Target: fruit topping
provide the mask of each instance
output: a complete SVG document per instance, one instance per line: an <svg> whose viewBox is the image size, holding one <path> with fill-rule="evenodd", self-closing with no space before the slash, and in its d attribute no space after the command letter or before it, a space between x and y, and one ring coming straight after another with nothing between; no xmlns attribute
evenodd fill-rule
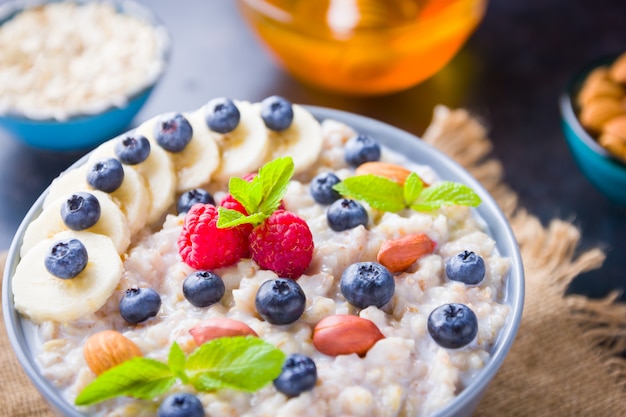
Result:
<svg viewBox="0 0 626 417"><path fill-rule="evenodd" d="M381 264L374 262L358 262L350 265L345 269L341 277L340 284L340 290L342 294L350 304L362 309L372 305L380 308L392 299L395 289L395 282L393 277L389 271Z"/></svg>
<svg viewBox="0 0 626 417"><path fill-rule="evenodd" d="M97 375L134 357L143 356L140 348L132 341L118 331L110 330L104 330L92 335L87 339L83 348L83 355L86 362L91 371Z"/></svg>
<svg viewBox="0 0 626 417"><path fill-rule="evenodd" d="M63 279L70 279L75 277L81 273L87 265L88 261L88 254L86 249L82 242L77 239L71 238L58 241L51 246L44 260L45 267L53 276Z"/></svg>
<svg viewBox="0 0 626 417"><path fill-rule="evenodd" d="M471 251L465 250L448 259L445 266L446 276L451 280L462 282L469 285L476 285L481 283L485 275L486 270L483 258Z"/></svg>
<svg viewBox="0 0 626 417"><path fill-rule="evenodd" d="M150 143L146 137L141 135L134 135L131 134L123 136L118 139L115 145L115 154L123 164L132 165L138 164L146 160L149 156L151 147Z"/></svg>
<svg viewBox="0 0 626 417"><path fill-rule="evenodd" d="M225 293L225 286L220 276L210 271L196 271L187 276L183 282L182 288L185 299L193 305L197 307L207 307L220 301Z"/></svg>
<svg viewBox="0 0 626 417"><path fill-rule="evenodd" d="M205 413L203 405L197 397L190 393L182 393L178 392L167 396L160 405L158 409L157 417L205 417Z"/></svg>
<svg viewBox="0 0 626 417"><path fill-rule="evenodd" d="M283 131L290 127L294 118L294 111L291 102L282 97L274 95L266 98L261 102L261 109L260 114L267 128L274 131Z"/></svg>
<svg viewBox="0 0 626 417"><path fill-rule="evenodd" d="M75 230L83 230L94 226L100 218L101 214L101 207L99 201L93 194L86 192L76 192L66 199L61 206L61 217L66 226L70 229Z"/></svg>
<svg viewBox="0 0 626 417"><path fill-rule="evenodd" d="M284 210L276 210L264 222L254 228L250 234L249 239L250 251L252 258L261 268L270 270L282 277L296 279L304 273L312 260L314 246L312 234L306 221L291 212Z"/></svg>
<svg viewBox="0 0 626 417"><path fill-rule="evenodd" d="M197 324L189 331L195 342L199 346L211 340L222 337L243 336L258 336L254 330L244 323L240 321L223 317L216 317L203 320Z"/></svg>
<svg viewBox="0 0 626 417"><path fill-rule="evenodd" d="M210 100L206 106L206 112L205 117L206 123L210 130L220 133L228 133L234 130L239 125L241 117L240 111L232 100L228 98L216 98L211 100Z"/></svg>
<svg viewBox="0 0 626 417"><path fill-rule="evenodd" d="M256 294L255 303L257 311L262 318L270 323L280 325L293 323L303 314L306 303L306 297L300 285L292 279L278 278L279 279L269 280L262 284Z"/></svg>
<svg viewBox="0 0 626 417"><path fill-rule="evenodd" d="M360 225L366 227L368 222L369 216L364 206L355 200L342 198L336 201L329 206L326 213L328 226L334 231L343 231L355 228Z"/></svg>
<svg viewBox="0 0 626 417"><path fill-rule="evenodd" d="M156 316L161 306L161 298L157 292L150 288L140 288L134 287L126 290L122 298L120 299L119 306L120 315L130 324L138 324L152 317Z"/></svg>
<svg viewBox="0 0 626 417"><path fill-rule="evenodd" d="M193 136L193 128L187 119L181 113L172 113L161 116L155 126L154 136L157 143L167 151L175 153L184 150L187 145L191 140Z"/></svg>
<svg viewBox="0 0 626 417"><path fill-rule="evenodd" d="M343 355L355 353L363 357L371 347L379 340L383 339L384 336L372 321L353 315L332 315L324 318L316 325L313 331L313 344L318 351L326 355L333 356Z"/></svg>
<svg viewBox="0 0 626 417"><path fill-rule="evenodd" d="M421 233L416 234L410 234L394 240L386 240L381 246L377 255L377 261L383 265L391 272L400 272L405 270L415 263L419 259L423 256L433 253L436 244L425 234Z"/></svg>
<svg viewBox="0 0 626 417"><path fill-rule="evenodd" d="M273 382L276 389L289 397L295 397L306 391L310 391L314 388L317 381L317 371L315 363L311 358L302 354L295 353L288 356L282 367L281 375Z"/></svg>
<svg viewBox="0 0 626 417"><path fill-rule="evenodd" d="M176 206L178 215L179 214L188 212L193 205L198 204L207 204L216 205L213 196L207 191L201 188L194 188L183 193L179 198Z"/></svg>
<svg viewBox="0 0 626 417"><path fill-rule="evenodd" d="M217 228L218 212L216 207L210 204L196 204L190 209L185 218L182 231L177 242L180 255L185 263L195 269L202 270L211 270L232 265L246 255L248 251L248 238L243 228L239 227Z"/></svg>
<svg viewBox="0 0 626 417"><path fill-rule="evenodd" d="M444 348L455 349L463 347L469 344L476 337L478 330L478 323L476 315L468 306L458 303L452 303L450 304L445 304L432 311L428 318L427 324L428 332L436 343Z"/></svg>
<svg viewBox="0 0 626 417"><path fill-rule="evenodd" d="M313 178L310 184L310 193L314 200L319 204L328 205L341 198L341 195L333 187L341 181L333 172L323 172Z"/></svg>
<svg viewBox="0 0 626 417"><path fill-rule="evenodd" d="M355 168L366 162L377 161L381 158L381 148L379 143L370 136L365 134L359 134L346 141L344 149L344 156L346 163Z"/></svg>
<svg viewBox="0 0 626 417"><path fill-rule="evenodd" d="M107 158L95 162L88 171L86 179L88 184L95 189L109 193L116 191L121 185L124 179L125 174L121 162L114 158Z"/></svg>

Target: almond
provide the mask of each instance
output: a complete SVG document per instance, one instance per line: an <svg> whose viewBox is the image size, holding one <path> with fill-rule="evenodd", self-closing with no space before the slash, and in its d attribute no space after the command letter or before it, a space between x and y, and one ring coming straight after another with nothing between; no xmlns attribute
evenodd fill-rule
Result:
<svg viewBox="0 0 626 417"><path fill-rule="evenodd" d="M83 348L83 355L89 368L97 375L134 357L142 356L141 350L135 343L119 332L114 330L106 330L94 334L87 339Z"/></svg>
<svg viewBox="0 0 626 417"><path fill-rule="evenodd" d="M598 97L592 99L583 106L581 111L580 118L581 123L584 127L594 131L600 131L604 123L613 118L622 114L626 114L626 108L622 102L623 101L610 97Z"/></svg>
<svg viewBox="0 0 626 417"><path fill-rule="evenodd" d="M406 178L410 175L411 171L402 166L389 163L374 161L376 162L367 162L362 164L356 168L355 173L357 175L368 175L368 174L380 176L388 178L400 184L404 184Z"/></svg>
<svg viewBox="0 0 626 417"><path fill-rule="evenodd" d="M317 350L326 355L333 356L356 353L360 356L364 356L371 347L379 340L383 339L384 336L372 321L353 315L334 315L323 318L315 327L313 333L313 343Z"/></svg>
<svg viewBox="0 0 626 417"><path fill-rule="evenodd" d="M258 336L254 330L244 323L237 320L226 318L210 318L202 321L196 325L189 331L198 346L199 346L206 342L216 338L230 336L245 336L249 335L254 336Z"/></svg>
<svg viewBox="0 0 626 417"><path fill-rule="evenodd" d="M626 92L623 87L611 79L609 78L593 77L586 80L582 87L578 97L578 103L583 107L593 99L600 97L609 97L619 99L624 96Z"/></svg>
<svg viewBox="0 0 626 417"><path fill-rule="evenodd" d="M598 140L599 144L615 156L626 162L626 138L614 135L610 133L603 133Z"/></svg>
<svg viewBox="0 0 626 417"><path fill-rule="evenodd" d="M626 114L624 114L611 119L604 124L602 129L603 133L607 133L621 138L626 141Z"/></svg>
<svg viewBox="0 0 626 417"><path fill-rule="evenodd" d="M384 266L391 272L397 272L404 271L420 258L425 255L432 253L436 245L426 234L420 233L418 234L410 234L398 239L385 241L381 246L377 255L377 261Z"/></svg>
<svg viewBox="0 0 626 417"><path fill-rule="evenodd" d="M626 84L626 53L621 54L613 63L610 68L610 77L615 81L622 84Z"/></svg>

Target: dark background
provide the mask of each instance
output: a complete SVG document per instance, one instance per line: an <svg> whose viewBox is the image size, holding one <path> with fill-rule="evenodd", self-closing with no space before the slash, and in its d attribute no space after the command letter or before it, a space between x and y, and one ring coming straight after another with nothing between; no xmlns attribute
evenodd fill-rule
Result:
<svg viewBox="0 0 626 417"><path fill-rule="evenodd" d="M454 60L435 76L414 88L396 94L373 98L342 97L304 86L274 65L241 18L234 1L222 0L190 1L142 0L153 8L169 29L174 41L170 65L164 78L136 120L140 122L158 113L196 109L213 97L224 96L245 100L258 101L271 94L279 94L299 103L343 109L375 118L420 135L429 124L435 104L466 108L487 123L494 146L494 155L505 164L505 179L519 195L521 205L540 218L545 225L554 217L572 221L582 230L581 250L599 246L608 254L603 268L578 276L570 290L598 297L626 286L626 209L613 205L582 176L569 153L560 129L558 98L572 72L597 57L626 51L626 0L490 0L483 22ZM8 248L19 223L31 205L52 179L79 157L81 153L61 154L32 150L0 131L0 249Z"/></svg>

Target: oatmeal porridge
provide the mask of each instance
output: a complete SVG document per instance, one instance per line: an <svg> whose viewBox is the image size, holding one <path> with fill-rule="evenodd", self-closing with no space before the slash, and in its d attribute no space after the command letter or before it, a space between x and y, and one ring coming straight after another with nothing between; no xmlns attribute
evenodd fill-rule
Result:
<svg viewBox="0 0 626 417"><path fill-rule="evenodd" d="M316 121L307 109L275 96L256 104L217 98L195 112L159 116L96 149L83 165L63 174L51 184L40 215L25 232L21 260L12 281L15 307L32 325L35 341L31 347L42 373L71 404L92 384L116 369L143 358L172 364L173 345L185 356L217 340L261 340L279 352L282 363L266 383L252 390L236 389L239 382L206 391L173 376L169 387L145 399L120 394L77 409L98 416L168 416L165 404L172 395L192 396L207 416L429 416L449 403L489 361L491 350L510 312L503 298L511 261L501 256L473 207L481 201L465 186L442 181L431 167L414 163L337 120ZM98 217L88 207L98 205Z"/></svg>

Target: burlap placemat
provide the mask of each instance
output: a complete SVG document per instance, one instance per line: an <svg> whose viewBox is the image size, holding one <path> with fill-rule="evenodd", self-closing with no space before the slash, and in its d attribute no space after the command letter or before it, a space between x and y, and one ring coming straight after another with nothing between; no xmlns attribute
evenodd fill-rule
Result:
<svg viewBox="0 0 626 417"><path fill-rule="evenodd" d="M475 415L480 417L501 416L569 416L612 417L626 415L626 360L621 356L626 350L626 305L614 302L615 294L604 300L592 300L576 295L564 296L564 291L573 278L584 271L600 267L605 255L596 248L580 254L575 252L581 237L578 229L568 222L554 220L545 228L536 217L517 206L517 197L502 181L503 166L489 156L492 145L482 124L463 110L451 111L444 107L437 107L431 124L422 137L465 166L492 194L510 220L520 246L526 274L526 298L522 323L514 346L488 390ZM0 335L0 415L15 417L48 417L53 416L43 400L22 371L3 331ZM0 260L4 266L4 255Z"/></svg>

